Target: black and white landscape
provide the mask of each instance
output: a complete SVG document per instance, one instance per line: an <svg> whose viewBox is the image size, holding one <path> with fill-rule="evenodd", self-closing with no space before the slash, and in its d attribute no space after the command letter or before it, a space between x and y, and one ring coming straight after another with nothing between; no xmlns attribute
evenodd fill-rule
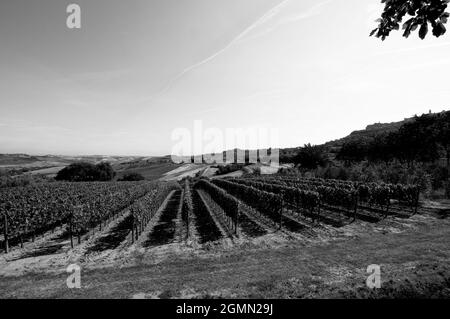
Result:
<svg viewBox="0 0 450 319"><path fill-rule="evenodd" d="M0 1L0 298L60 298L183 299L450 298L450 93L446 76L450 68L450 41L446 32L448 10L445 0L367 0L183 0L101 0L70 3L54 0ZM182 314L193 310L183 303ZM274 311L268 303L262 311Z"/></svg>

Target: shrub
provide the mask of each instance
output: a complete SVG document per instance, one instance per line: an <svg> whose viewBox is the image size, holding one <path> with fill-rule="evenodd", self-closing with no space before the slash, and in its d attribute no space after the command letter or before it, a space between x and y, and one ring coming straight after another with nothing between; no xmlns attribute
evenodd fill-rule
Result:
<svg viewBox="0 0 450 319"><path fill-rule="evenodd" d="M445 188L445 183L448 181L449 177L448 171L446 167L442 167L438 166L438 167L433 168L431 172L433 189Z"/></svg>
<svg viewBox="0 0 450 319"><path fill-rule="evenodd" d="M447 199L448 198L450 198L450 179L448 180L444 183L444 185L445 191Z"/></svg>
<svg viewBox="0 0 450 319"><path fill-rule="evenodd" d="M327 162L326 154L323 148L319 146L312 146L308 144L301 148L294 159L295 164L299 165L301 168L308 169L314 169L320 166L324 166Z"/></svg>
<svg viewBox="0 0 450 319"><path fill-rule="evenodd" d="M278 170L277 174L285 176L299 176L300 174L300 172L296 169L292 167L282 167Z"/></svg>
<svg viewBox="0 0 450 319"><path fill-rule="evenodd" d="M118 179L118 181L140 181L145 180L145 177L138 173L132 172L133 173L128 173L123 176L122 178Z"/></svg>
<svg viewBox="0 0 450 319"><path fill-rule="evenodd" d="M46 182L48 181L46 177L42 176L34 176L30 174L24 174L26 175L16 176L15 177L9 176L5 176L7 175L0 176L0 188L23 186L32 185L38 183Z"/></svg>
<svg viewBox="0 0 450 319"><path fill-rule="evenodd" d="M113 169L109 163L103 162L96 165L90 163L82 162L78 162L80 163L75 163L68 166L59 171L55 179L59 181L69 181L73 182L90 181L109 181L113 179L115 175L115 173Z"/></svg>
<svg viewBox="0 0 450 319"><path fill-rule="evenodd" d="M382 182L396 184L418 184L423 194L427 196L435 189L434 185L438 184L441 179L440 185L442 185L442 179L445 175L441 170L437 170L435 166L430 166L430 164L417 163L410 165L396 161L392 161L388 163L369 163L367 162L355 163L349 166L338 166L333 164L329 164L323 167L318 167L317 169L303 172L303 177L315 177L329 179L352 180L366 182ZM438 171L438 173L432 173Z"/></svg>
<svg viewBox="0 0 450 319"><path fill-rule="evenodd" d="M222 175L237 171L242 169L245 165L246 164L236 164L232 163L234 164L222 165L217 166L218 170L216 173L216 175Z"/></svg>

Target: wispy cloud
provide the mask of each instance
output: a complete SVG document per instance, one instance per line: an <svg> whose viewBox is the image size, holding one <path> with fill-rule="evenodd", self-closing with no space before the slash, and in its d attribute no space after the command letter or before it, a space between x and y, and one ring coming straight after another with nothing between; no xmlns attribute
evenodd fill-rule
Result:
<svg viewBox="0 0 450 319"><path fill-rule="evenodd" d="M291 0L285 0L271 9L258 19L241 33L231 42L235 43L240 41L246 37L249 33L260 26L265 24L271 20L281 12L288 4Z"/></svg>
<svg viewBox="0 0 450 319"><path fill-rule="evenodd" d="M236 44L241 43L249 39L248 35L254 30L268 23L281 13L292 0L284 0L269 10L244 30L235 37L225 46L203 60L188 67L169 80L166 85L157 95L163 95L180 79L188 73L210 62ZM251 37L252 39L263 35L274 30L279 26L305 19L320 14L322 7L331 2L333 0L327 0L317 4L306 10L298 13L289 15L281 19L275 24L259 33Z"/></svg>
<svg viewBox="0 0 450 319"><path fill-rule="evenodd" d="M334 0L325 0L325 1L318 3L311 7L303 11L290 14L277 20L274 24L265 28L265 29L258 33L250 37L246 37L245 41L253 40L253 39L261 37L267 34L284 25L285 25L307 19L321 14L323 7Z"/></svg>
<svg viewBox="0 0 450 319"><path fill-rule="evenodd" d="M326 0L316 4L303 12L298 13L296 14L292 14L281 20L282 24L294 22L315 16L321 14L323 7L332 2L332 0Z"/></svg>
<svg viewBox="0 0 450 319"><path fill-rule="evenodd" d="M51 131L68 132L72 132L72 130L68 128L60 126L50 125L43 125L32 122L27 120L15 119L4 119L0 124L0 126L10 129L24 131Z"/></svg>

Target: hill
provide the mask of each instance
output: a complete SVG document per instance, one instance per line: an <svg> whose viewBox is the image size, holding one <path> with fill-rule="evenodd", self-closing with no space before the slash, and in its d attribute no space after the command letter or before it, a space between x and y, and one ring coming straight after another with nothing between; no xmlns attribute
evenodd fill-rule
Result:
<svg viewBox="0 0 450 319"><path fill-rule="evenodd" d="M151 157L135 158L129 161L125 161L114 163L112 165L114 169L117 173L117 178L120 178L127 173L137 173L145 177L146 179L151 180L157 179L169 172L178 168L181 165L173 163L170 156L163 156L159 157Z"/></svg>
<svg viewBox="0 0 450 319"><path fill-rule="evenodd" d="M83 156L72 156L50 155L39 155L17 154L0 154L0 170L6 171L11 175L19 175L23 173L28 173L44 175L54 175L59 170L73 163L80 162L86 162L96 164L103 161L106 161L114 165L119 165L119 164L137 160L140 157L122 156L105 156L101 155Z"/></svg>
<svg viewBox="0 0 450 319"><path fill-rule="evenodd" d="M170 155L164 156L149 157L139 156L105 156L101 155L83 156L64 156L52 155L36 156L24 154L0 154L0 170L5 170L13 173L13 175L18 175L29 172L36 174L51 176L64 167L73 163L82 161L96 164L102 161L106 161L112 164L113 168L118 174L118 178L129 172L135 172L140 174L149 179L154 179L159 178L170 171L178 169L182 165L173 163ZM394 132L398 131L403 124L414 121L414 118L406 118L402 121L387 123L376 123L367 125L365 129L357 130L342 138L327 142L322 145L328 153L332 160L346 142L353 141L358 141L366 139L372 139L378 135ZM296 155L301 146L297 147L285 148L280 149L280 161L285 163L292 162L292 158ZM180 161L184 160L184 165L190 163L191 157L181 158ZM428 113L431 115L439 113ZM226 151L222 152L224 156Z"/></svg>
<svg viewBox="0 0 450 319"><path fill-rule="evenodd" d="M393 132L398 131L403 124L413 121L413 118L407 118L402 121L387 123L376 123L366 126L366 128L362 130L358 130L354 131L347 136L342 138L325 143L324 146L332 150L338 150L345 143L351 141L363 139L368 139L373 138L379 135Z"/></svg>
<svg viewBox="0 0 450 319"><path fill-rule="evenodd" d="M363 139L371 139L379 135L398 131L402 125L403 125L414 120L414 118L412 117L397 122L383 123L378 122L373 124L367 125L365 129L360 130L356 130L352 132L348 135L339 139L333 140L320 145L323 146L328 153L330 158L334 158L336 153L338 153L340 149L346 142L362 140ZM280 149L280 157L282 158L289 159L296 155L300 147L295 147L291 148L286 148Z"/></svg>

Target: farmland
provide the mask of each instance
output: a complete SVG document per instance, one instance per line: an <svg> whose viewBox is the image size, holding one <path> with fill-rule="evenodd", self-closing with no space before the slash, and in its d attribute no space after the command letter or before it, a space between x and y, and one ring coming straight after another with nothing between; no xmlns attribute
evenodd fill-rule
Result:
<svg viewBox="0 0 450 319"><path fill-rule="evenodd" d="M308 285L325 286L320 291L323 296L345 294L355 286L360 290L364 285L365 267L376 262L389 270L388 278L405 277L401 267L412 269L413 277L425 285L447 280L449 269L442 269L442 278L432 278L432 268L450 259L446 242L450 238L447 203L431 203L420 200L419 188L414 185L350 182L276 175L250 175L246 177L218 179L189 178L178 181L111 182L77 183L52 183L2 189L0 212L2 217L0 269L2 297L34 297L65 296L152 297L193 296L287 297L316 296ZM86 273L87 287L77 292L70 292L64 285L65 268L72 263L79 264ZM40 274L36 288L26 287L27 276ZM211 284L207 289L202 278L205 274L221 288L218 293ZM130 286L120 290L117 285L125 280L123 276L127 276ZM99 289L100 281L102 286L111 284L111 289ZM108 275L110 280L100 279ZM225 284L226 274L230 280Z"/></svg>

